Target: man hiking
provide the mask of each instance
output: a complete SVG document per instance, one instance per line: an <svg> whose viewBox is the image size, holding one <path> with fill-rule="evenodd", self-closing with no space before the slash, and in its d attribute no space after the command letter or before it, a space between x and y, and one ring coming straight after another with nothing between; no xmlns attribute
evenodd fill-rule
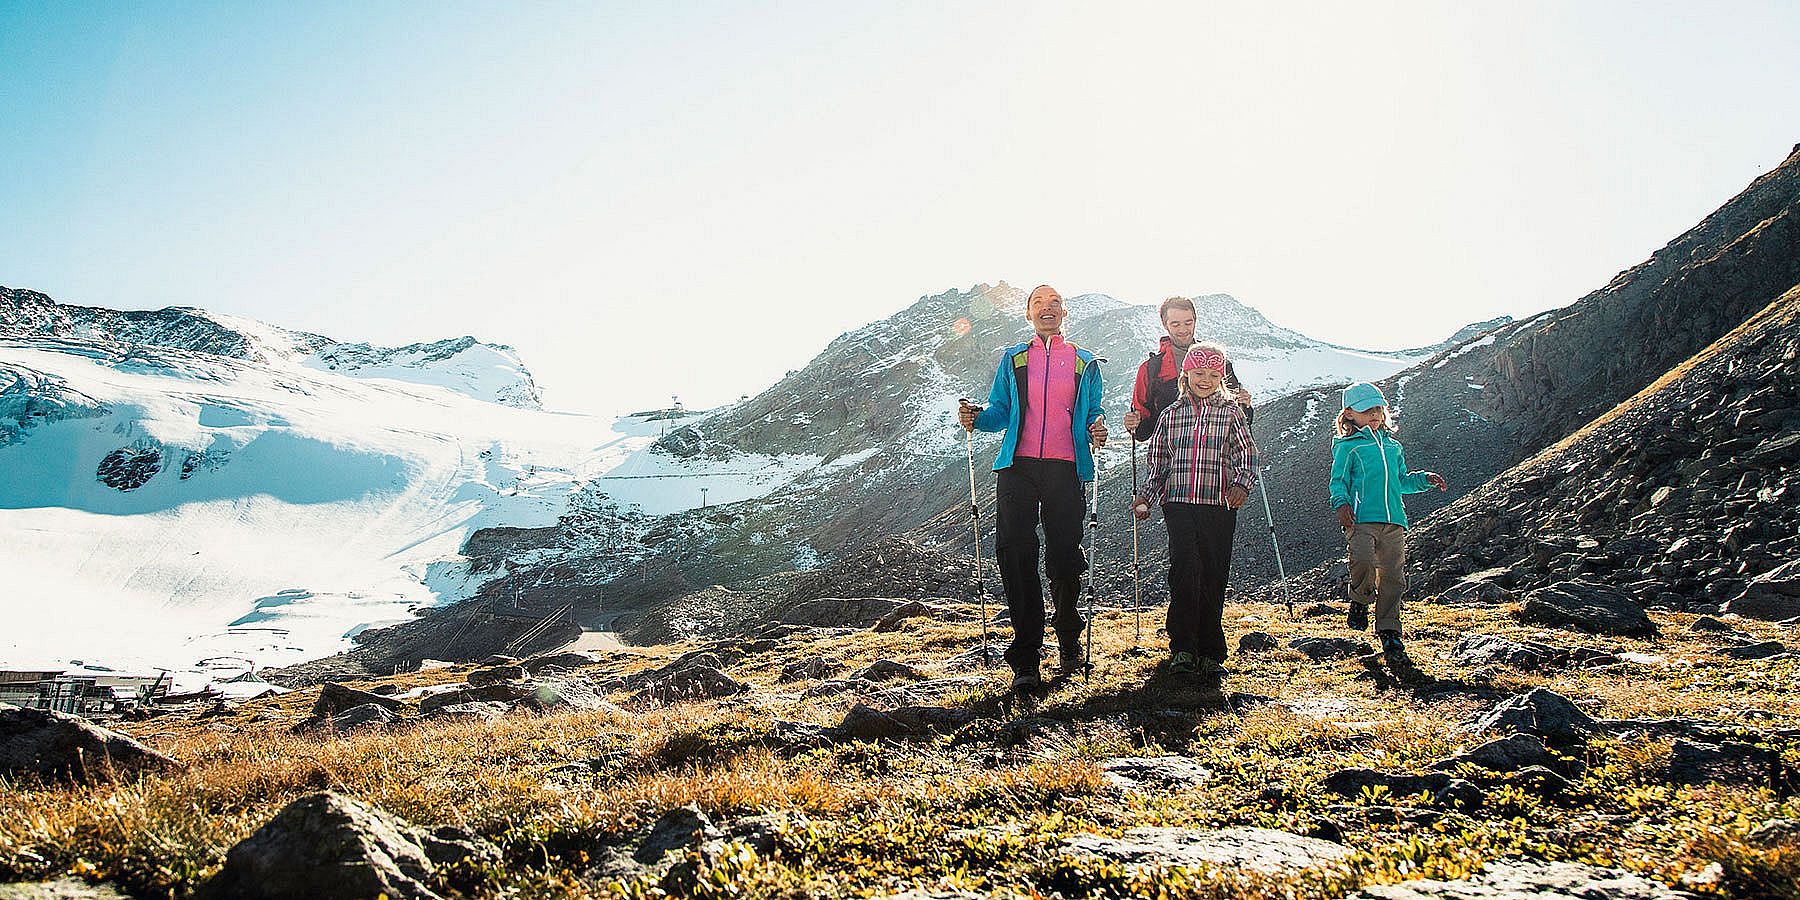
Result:
<svg viewBox="0 0 1800 900"><path fill-rule="evenodd" d="M1176 399L1181 373L1180 366L1195 341L1197 315L1194 303L1183 297L1171 297L1161 304L1159 313L1166 335L1160 339L1158 350L1138 367L1130 408L1123 416L1124 425L1137 442L1148 441L1155 430L1158 415ZM1224 386L1243 408L1247 421L1253 421L1252 396L1240 383L1231 362L1227 361Z"/></svg>
<svg viewBox="0 0 1800 900"><path fill-rule="evenodd" d="M1100 371L1095 355L1065 340L1060 332L1067 311L1057 290L1044 284L1030 292L1025 315L1036 333L1032 340L1003 349L985 408L960 402L959 418L964 429L1006 433L993 467L997 475L996 556L1015 637L1004 655L1014 674L1013 689L1026 690L1041 686L1040 657L1045 635L1043 591L1038 569L1040 513L1047 548L1043 559L1054 607L1053 624L1060 650L1059 674L1070 675L1083 667L1082 620L1078 608L1080 579L1087 566L1081 546L1084 483L1094 479L1094 459L1089 445L1103 446L1106 440Z"/></svg>

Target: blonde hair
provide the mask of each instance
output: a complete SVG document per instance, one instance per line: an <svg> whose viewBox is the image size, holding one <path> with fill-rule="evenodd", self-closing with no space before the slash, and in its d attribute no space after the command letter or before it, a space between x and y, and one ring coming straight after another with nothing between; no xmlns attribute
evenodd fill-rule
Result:
<svg viewBox="0 0 1800 900"><path fill-rule="evenodd" d="M1193 344L1188 350L1190 354L1197 350L1210 350L1216 352L1227 361L1227 367L1229 367L1229 356L1225 348L1219 343L1208 341L1201 341ZM1178 384L1178 397L1185 398L1191 394L1187 382L1187 370L1181 369L1177 380ZM1225 386L1221 380L1220 391L1226 391ZM1185 358L1180 362L1185 363Z"/></svg>
<svg viewBox="0 0 1800 900"><path fill-rule="evenodd" d="M1336 437L1349 437L1361 429L1348 418L1351 412L1350 408L1344 407L1335 423L1334 431ZM1391 434L1397 434L1398 426L1393 409L1389 406L1378 407L1384 410L1384 417L1382 423L1377 427L1387 431Z"/></svg>

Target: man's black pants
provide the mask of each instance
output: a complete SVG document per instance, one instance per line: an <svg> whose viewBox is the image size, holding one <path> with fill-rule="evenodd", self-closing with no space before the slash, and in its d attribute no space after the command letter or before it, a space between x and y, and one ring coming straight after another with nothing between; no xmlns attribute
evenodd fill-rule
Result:
<svg viewBox="0 0 1800 900"><path fill-rule="evenodd" d="M1227 658L1226 637L1221 623L1236 522L1236 511L1220 505L1167 502L1161 507L1169 535L1170 572L1169 576L1170 602L1166 626L1170 639L1171 652L1185 652L1222 662Z"/></svg>
<svg viewBox="0 0 1800 900"><path fill-rule="evenodd" d="M1087 566L1081 545L1084 498L1082 485L1073 461L1017 458L997 475L996 556L1015 636L1004 657L1014 670L1036 670L1045 635L1043 589L1038 570L1040 509L1046 547L1044 562L1055 607L1053 622L1061 649L1072 652L1079 644L1083 626L1078 609L1080 578Z"/></svg>

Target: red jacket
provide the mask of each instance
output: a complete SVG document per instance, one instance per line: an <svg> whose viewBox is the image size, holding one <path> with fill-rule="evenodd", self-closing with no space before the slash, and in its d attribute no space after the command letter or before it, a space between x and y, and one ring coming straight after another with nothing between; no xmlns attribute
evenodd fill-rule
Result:
<svg viewBox="0 0 1800 900"><path fill-rule="evenodd" d="M1167 335L1160 339L1158 348L1138 368L1131 404L1140 417L1140 424L1133 434L1136 441L1147 441L1155 431L1157 417L1179 395L1178 382L1181 360L1172 352L1172 341ZM1224 383L1226 388L1234 393L1242 388L1231 363L1227 361ZM1246 422L1253 422L1254 414L1250 406L1244 405ZM1153 376L1151 371L1153 364L1157 368Z"/></svg>

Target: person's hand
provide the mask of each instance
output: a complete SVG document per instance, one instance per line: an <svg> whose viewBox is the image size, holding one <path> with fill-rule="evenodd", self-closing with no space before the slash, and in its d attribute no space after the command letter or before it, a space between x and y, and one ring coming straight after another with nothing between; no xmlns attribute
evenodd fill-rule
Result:
<svg viewBox="0 0 1800 900"><path fill-rule="evenodd" d="M960 424L968 431L973 432L976 415L983 409L972 405L965 399L959 398L959 407L958 414Z"/></svg>
<svg viewBox="0 0 1800 900"><path fill-rule="evenodd" d="M1447 491L1447 482L1440 474L1433 472L1426 472L1426 477L1429 483L1439 491Z"/></svg>
<svg viewBox="0 0 1800 900"><path fill-rule="evenodd" d="M1226 504L1231 510L1236 510L1242 507L1248 499L1248 490L1240 485L1232 485L1225 493Z"/></svg>
<svg viewBox="0 0 1800 900"><path fill-rule="evenodd" d="M1089 429L1090 439L1094 446L1101 447L1105 445L1108 435L1108 431L1104 421L1104 417L1097 419L1091 424Z"/></svg>
<svg viewBox="0 0 1800 900"><path fill-rule="evenodd" d="M1341 528L1348 530L1354 525L1354 515L1349 505L1336 507L1337 518Z"/></svg>
<svg viewBox="0 0 1800 900"><path fill-rule="evenodd" d="M1131 499L1131 511L1134 517L1140 521L1145 521L1149 519L1151 514L1150 510L1150 506L1147 500L1140 496L1133 496Z"/></svg>
<svg viewBox="0 0 1800 900"><path fill-rule="evenodd" d="M1124 414L1122 419L1125 429L1129 432L1135 433L1142 421L1141 417L1134 407L1127 410Z"/></svg>
<svg viewBox="0 0 1800 900"><path fill-rule="evenodd" d="M1238 403L1245 408L1253 407L1252 396L1248 390L1240 385L1235 392L1235 396Z"/></svg>

